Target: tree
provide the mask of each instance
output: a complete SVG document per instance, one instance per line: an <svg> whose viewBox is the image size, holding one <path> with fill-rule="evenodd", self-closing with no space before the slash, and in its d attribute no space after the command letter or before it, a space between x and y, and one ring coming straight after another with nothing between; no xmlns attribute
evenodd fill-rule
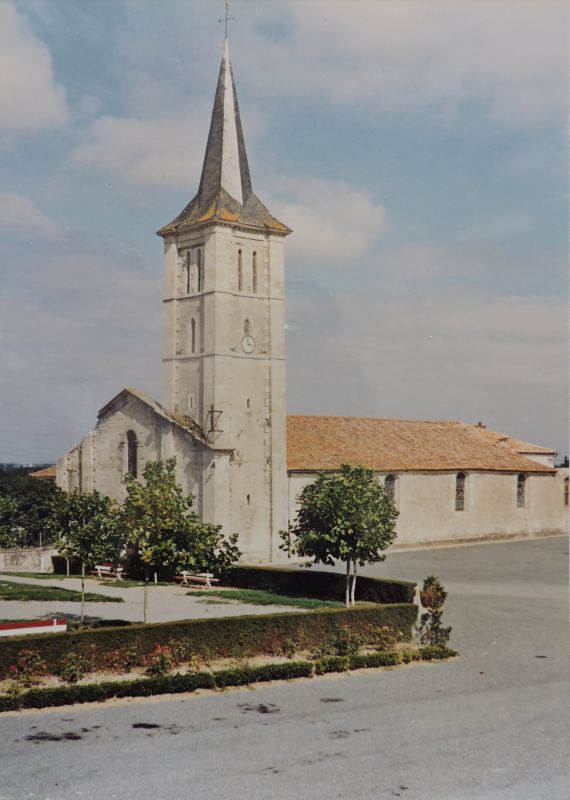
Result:
<svg viewBox="0 0 570 800"><path fill-rule="evenodd" d="M333 565L338 559L346 564L346 606L354 604L357 573L357 566L384 561L385 557L382 553L395 539L395 525L398 513L390 496L378 482L372 471L364 468L342 465L338 475L320 475L315 482L307 485L301 493L297 515L290 532L282 534L286 548L293 554L311 557L317 563Z"/></svg>
<svg viewBox="0 0 570 800"><path fill-rule="evenodd" d="M241 556L236 544L237 534L225 538L221 533L221 527L200 521L199 517L192 511L193 497L184 495L175 475L175 458L164 461L149 461L145 466L141 484L130 474L125 476L127 496L119 512L120 524L127 533L130 544L136 547L145 572L144 621L148 620L148 584L151 571L166 568L172 572L184 569L194 572L213 572L220 575Z"/></svg>
<svg viewBox="0 0 570 800"><path fill-rule="evenodd" d="M46 530L47 520L51 512L52 501L60 491L53 481L44 481L29 477L23 470L11 472L0 469L0 547L24 547L37 546Z"/></svg>
<svg viewBox="0 0 570 800"><path fill-rule="evenodd" d="M81 624L84 619L85 572L87 568L105 561L117 561L123 544L120 529L117 524L116 505L110 498L95 491L90 494L75 491L71 493L61 492L55 495L52 505L52 511L47 526L54 536L59 553L68 559L75 558L81 561Z"/></svg>

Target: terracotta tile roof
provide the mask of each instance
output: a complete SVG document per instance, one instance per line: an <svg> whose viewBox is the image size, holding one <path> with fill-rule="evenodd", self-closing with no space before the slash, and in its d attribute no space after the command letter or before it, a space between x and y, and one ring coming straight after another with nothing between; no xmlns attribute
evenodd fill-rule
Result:
<svg viewBox="0 0 570 800"><path fill-rule="evenodd" d="M54 465L36 471L31 473L29 473L29 477L40 479L55 479L56 475L56 466Z"/></svg>
<svg viewBox="0 0 570 800"><path fill-rule="evenodd" d="M324 416L289 416L287 420L287 437L288 469L292 471L314 471L337 470L342 463L361 465L379 472L471 470L514 472L552 472L551 468L526 458L517 451L522 444L525 452L549 454L553 452L504 435L488 431L484 427L453 421L403 420Z"/></svg>

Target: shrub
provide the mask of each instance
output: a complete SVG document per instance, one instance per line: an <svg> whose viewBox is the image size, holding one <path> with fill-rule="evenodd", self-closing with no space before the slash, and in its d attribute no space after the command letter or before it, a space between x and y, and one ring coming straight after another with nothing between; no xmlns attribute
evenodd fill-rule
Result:
<svg viewBox="0 0 570 800"><path fill-rule="evenodd" d="M10 676L16 681L23 686L28 687L39 681L40 676L46 674L47 668L46 664L37 651L24 648L19 653L16 662L10 666L9 671Z"/></svg>
<svg viewBox="0 0 570 800"><path fill-rule="evenodd" d="M342 573L324 571L267 567L236 566L227 571L224 582L228 585L240 588L261 589L278 593L338 600L344 601L345 577ZM413 603L414 599L416 583L359 576L356 588L356 600L386 604Z"/></svg>
<svg viewBox="0 0 570 800"><path fill-rule="evenodd" d="M363 636L358 633L342 627L333 641L333 646L336 654L342 656L347 656L356 654L363 645L364 641Z"/></svg>
<svg viewBox="0 0 570 800"><path fill-rule="evenodd" d="M77 683L89 670L88 664L83 656L79 653L75 651L70 651L63 656L60 667L59 672L60 677L65 681L69 683Z"/></svg>
<svg viewBox="0 0 570 800"><path fill-rule="evenodd" d="M156 645L154 649L147 655L146 662L147 666L146 671L147 675L156 676L165 675L173 669L174 661L172 650L168 645Z"/></svg>
<svg viewBox="0 0 570 800"><path fill-rule="evenodd" d="M442 608L447 595L439 579L433 576L429 576L425 579L420 595L423 606L427 608L427 612L422 614L418 628L418 637L421 645L432 645L445 647L449 640L452 628L442 626Z"/></svg>

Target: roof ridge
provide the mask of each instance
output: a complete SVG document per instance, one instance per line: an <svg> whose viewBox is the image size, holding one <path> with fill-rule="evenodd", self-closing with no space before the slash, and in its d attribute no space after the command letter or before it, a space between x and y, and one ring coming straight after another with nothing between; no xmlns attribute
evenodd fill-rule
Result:
<svg viewBox="0 0 570 800"><path fill-rule="evenodd" d="M392 417L377 417L361 416L339 415L288 414L286 418L325 419L336 419L359 420L379 421L402 422L422 424L435 424L458 425L462 425L470 427L478 427L470 423L466 423L459 420L445 420L441 419L437 420L415 419Z"/></svg>

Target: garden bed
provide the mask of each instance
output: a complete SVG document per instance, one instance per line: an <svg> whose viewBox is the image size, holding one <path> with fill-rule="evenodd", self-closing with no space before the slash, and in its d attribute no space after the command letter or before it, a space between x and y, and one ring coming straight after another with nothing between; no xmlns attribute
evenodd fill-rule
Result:
<svg viewBox="0 0 570 800"><path fill-rule="evenodd" d="M327 656L314 660L294 660L281 657L257 658L256 662L240 663L219 661L209 669L199 671L186 667L172 673L147 677L94 675L71 685L51 680L51 685L35 686L26 690L13 690L0 695L0 712L22 709L53 707L77 703L98 702L116 698L154 696L164 694L188 693L201 689L221 689L283 679L308 678L329 673L338 673L367 668L392 667L413 662L439 660L455 656L455 652L445 647L425 647L421 648L399 648L388 651L374 651L343 656Z"/></svg>
<svg viewBox="0 0 570 800"><path fill-rule="evenodd" d="M10 638L2 643L0 650L0 680L10 676L10 669L17 661L19 652L24 648L33 650L44 663L46 673L59 675L63 661L72 654L89 665L89 671L105 670L119 663L142 664L150 651L158 645L171 647L181 654L180 661L193 656L206 662L219 658L249 658L259 655L273 655L292 650L310 650L318 648L326 641L333 639L342 630L347 630L366 641L372 631L389 627L400 641L410 641L418 609L412 604L377 605L368 604L349 609L305 611L257 616L224 617L213 619L198 619L146 625L137 624L114 628L95 628L59 634Z"/></svg>

